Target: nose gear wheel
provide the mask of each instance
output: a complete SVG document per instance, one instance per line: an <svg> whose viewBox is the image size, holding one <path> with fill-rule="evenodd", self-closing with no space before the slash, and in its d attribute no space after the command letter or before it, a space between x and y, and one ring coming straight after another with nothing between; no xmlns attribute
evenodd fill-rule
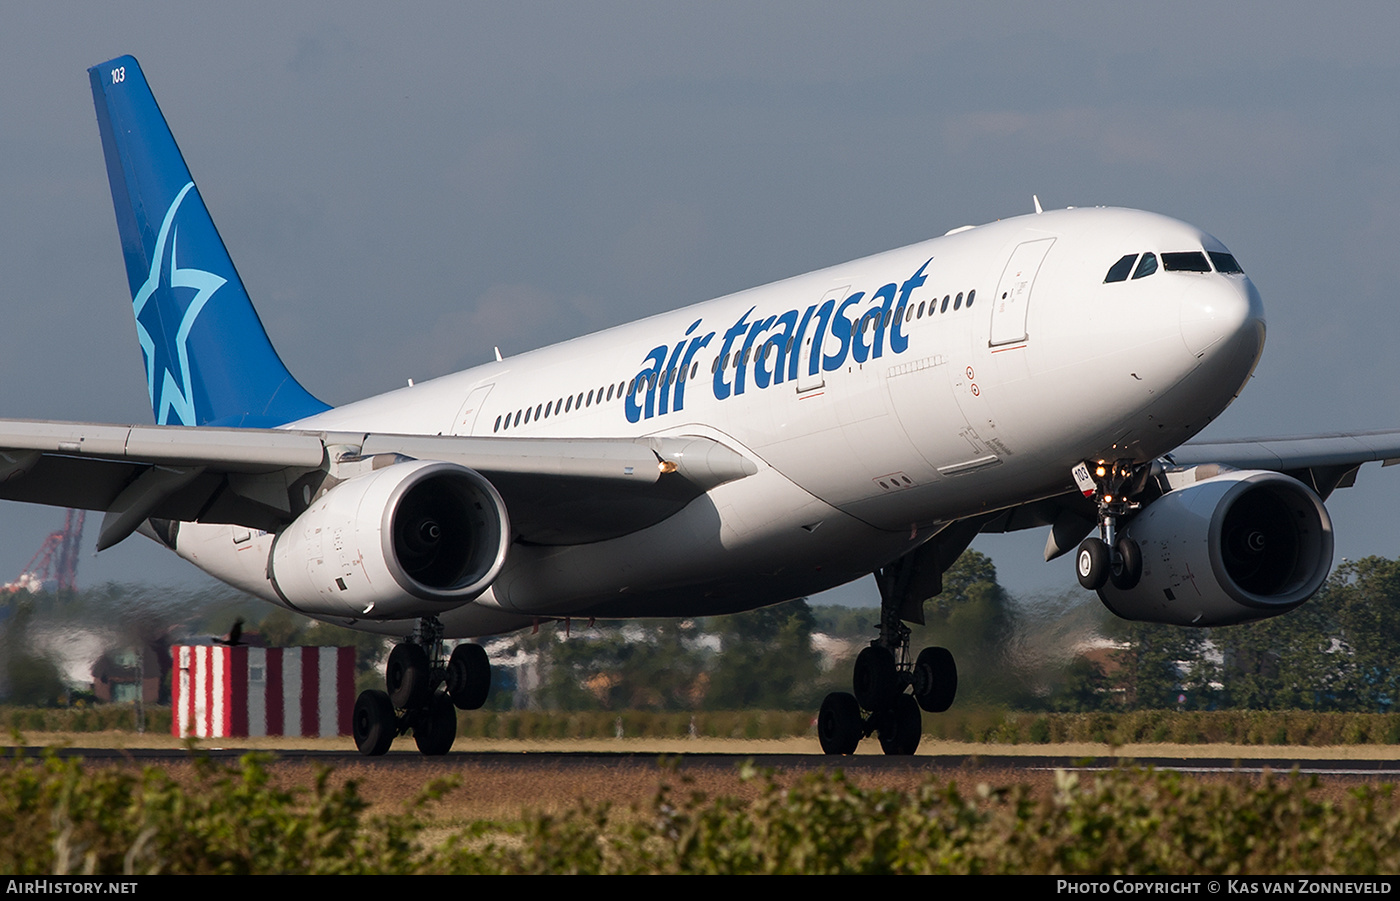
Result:
<svg viewBox="0 0 1400 901"><path fill-rule="evenodd" d="M1076 554L1076 575L1081 586L1088 590L1098 591L1111 581L1117 589L1127 591L1137 586L1142 574L1142 553L1138 545L1128 536L1119 534L1121 528L1142 506L1142 498L1151 488L1152 463L1135 463L1126 459L1113 462L1084 462L1073 468L1072 473L1081 490L1095 501L1100 536L1083 539Z"/></svg>

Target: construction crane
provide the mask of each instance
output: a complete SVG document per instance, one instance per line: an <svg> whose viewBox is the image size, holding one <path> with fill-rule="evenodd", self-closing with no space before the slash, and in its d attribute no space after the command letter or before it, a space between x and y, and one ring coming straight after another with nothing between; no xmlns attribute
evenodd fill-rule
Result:
<svg viewBox="0 0 1400 901"><path fill-rule="evenodd" d="M64 528L48 535L41 547L15 580L0 586L0 593L13 594L23 591L37 593L52 579L57 590L74 590L76 581L76 574L85 515L85 510L67 509Z"/></svg>

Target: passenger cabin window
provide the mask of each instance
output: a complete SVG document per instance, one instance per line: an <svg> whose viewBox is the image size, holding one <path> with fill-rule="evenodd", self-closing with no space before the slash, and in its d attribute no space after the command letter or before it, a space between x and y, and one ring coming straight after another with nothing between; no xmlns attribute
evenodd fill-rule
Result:
<svg viewBox="0 0 1400 901"><path fill-rule="evenodd" d="M1191 272L1207 273L1212 270L1203 252L1196 251L1182 252L1162 253L1162 264L1165 270Z"/></svg>
<svg viewBox="0 0 1400 901"><path fill-rule="evenodd" d="M1223 274L1243 274L1243 271L1232 254L1226 252L1208 251L1210 258L1214 264L1217 271Z"/></svg>
<svg viewBox="0 0 1400 901"><path fill-rule="evenodd" d="M1135 271L1132 276L1134 280L1146 277L1156 272L1158 267L1156 256L1152 253L1146 253L1142 257Z"/></svg>
<svg viewBox="0 0 1400 901"><path fill-rule="evenodd" d="M1122 256L1108 271L1103 283L1121 282L1127 279L1132 269L1133 263L1137 260L1138 254L1134 253Z"/></svg>

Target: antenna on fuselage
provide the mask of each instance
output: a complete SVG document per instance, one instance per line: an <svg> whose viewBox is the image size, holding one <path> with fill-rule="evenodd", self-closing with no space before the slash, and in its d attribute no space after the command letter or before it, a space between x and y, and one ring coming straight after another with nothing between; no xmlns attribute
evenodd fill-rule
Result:
<svg viewBox="0 0 1400 901"><path fill-rule="evenodd" d="M500 350L498 346L493 346L496 361L502 361L502 355Z"/></svg>
<svg viewBox="0 0 1400 901"><path fill-rule="evenodd" d="M1033 200L1034 210L1037 215L1043 212L1042 207L1037 195L1033 194Z"/></svg>

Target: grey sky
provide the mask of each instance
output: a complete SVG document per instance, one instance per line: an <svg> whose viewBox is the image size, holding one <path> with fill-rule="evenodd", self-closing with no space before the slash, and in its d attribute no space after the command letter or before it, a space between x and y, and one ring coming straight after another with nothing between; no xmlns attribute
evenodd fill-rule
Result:
<svg viewBox="0 0 1400 901"><path fill-rule="evenodd" d="M270 333L290 368L315 394L335 404L483 362L496 344L509 353L1029 209L1034 191L1046 206L1120 205L1160 211L1202 226L1230 246L1262 291L1269 320L1268 348L1251 386L1208 434L1218 437L1400 426L1393 250L1400 228L1400 5L1378 4L956 4L512 4L24 4L8 9L0 44L0 246L8 346L0 358L0 416L139 422L150 418L85 68L125 52L138 56ZM1339 556L1400 555L1400 472L1371 468L1332 501ZM983 542L1014 589L1054 591L1073 583L1069 562L1039 563L1043 534ZM189 579L194 571L138 538L82 562L81 579ZM63 513L6 506L0 510L0 579L13 578Z"/></svg>

